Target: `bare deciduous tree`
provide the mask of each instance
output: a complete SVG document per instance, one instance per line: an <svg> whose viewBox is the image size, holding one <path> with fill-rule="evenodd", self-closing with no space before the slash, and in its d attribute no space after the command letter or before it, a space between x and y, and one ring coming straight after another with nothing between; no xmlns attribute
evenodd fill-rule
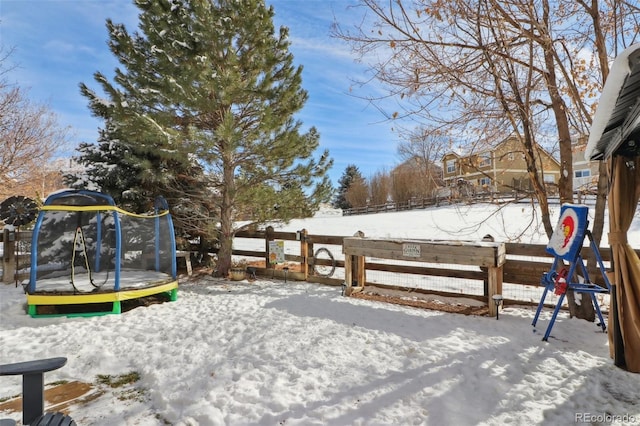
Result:
<svg viewBox="0 0 640 426"><path fill-rule="evenodd" d="M512 0L507 2L495 0L398 0L391 2L377 0L359 0L367 15L352 30L334 26L334 35L349 42L362 61L370 65L378 81L386 85L389 96L400 102L400 110L386 112L389 119L408 116L440 132L458 137L465 142L467 152L487 150L493 141L500 141L508 134L515 134L522 143L529 175L547 236L553 233L541 165L536 155L536 145L555 147L560 156L561 170L559 189L561 202L571 202L573 197L572 140L578 140L588 133L598 93L607 75L607 63L616 51L638 37L638 6L629 1L597 0ZM599 237L603 221L605 184L601 181L594 229Z"/></svg>
<svg viewBox="0 0 640 426"><path fill-rule="evenodd" d="M364 207L368 205L369 197L369 188L366 181L362 177L356 176L347 190L345 194L345 198L347 201L353 208Z"/></svg>
<svg viewBox="0 0 640 426"><path fill-rule="evenodd" d="M371 64L380 80L387 85L391 94L401 99L403 111L399 115L412 115L427 123L432 132L456 136L460 140L464 139L466 149L469 153L490 150L492 145L504 139L505 135L516 134L522 141L531 181L541 205L542 219L548 234L552 232L544 185L535 153L536 140L548 114L548 101L540 97L544 87L543 71L534 69L531 58L540 56L540 48L504 22L490 6L490 1L401 1L387 3L376 0L360 0L375 17L375 21L367 18L353 33L336 27L335 35L351 42L364 59L371 50L375 50L381 59Z"/></svg>
<svg viewBox="0 0 640 426"><path fill-rule="evenodd" d="M27 99L23 90L16 86L9 85L4 81L0 81L0 139L1 143L0 154L0 199L17 194L33 197L45 196L44 192L51 189L48 185L53 177L58 176L45 166L60 147L66 142L67 130L59 127L55 116L47 106L36 104Z"/></svg>
<svg viewBox="0 0 640 426"><path fill-rule="evenodd" d="M389 198L390 192L390 177L388 173L384 171L377 171L369 180L370 203L373 205L379 205L386 204Z"/></svg>
<svg viewBox="0 0 640 426"><path fill-rule="evenodd" d="M442 158L451 144L449 138L443 135L439 135L437 131L429 131L422 126L408 133L405 141L399 143L397 150L399 157L407 164L412 166L420 179L416 183L419 187L419 196L424 197L433 197L435 190L443 184L442 163Z"/></svg>
<svg viewBox="0 0 640 426"><path fill-rule="evenodd" d="M418 168L414 167L413 162L407 162L396 167L391 174L391 195L394 202L398 204L408 203L414 198L422 196L420 184L422 176L421 175Z"/></svg>
<svg viewBox="0 0 640 426"><path fill-rule="evenodd" d="M532 184L542 212L542 219L548 236L553 232L549 217L541 166L535 156L535 146L554 147L559 152L562 169L559 189L562 202L571 202L573 196L571 142L588 132L593 106L604 75L593 71L609 58L614 46L625 43L637 34L637 6L625 1L583 1L515 0L507 2L495 0L401 0L390 2L375 0L359 0L366 15L355 28L334 27L334 35L349 42L362 61L370 65L378 81L387 86L387 96L399 101L399 110L385 111L389 119L408 116L436 132L458 138L463 142L468 153L486 150L509 134L516 134L522 142ZM369 98L374 103L383 98Z"/></svg>

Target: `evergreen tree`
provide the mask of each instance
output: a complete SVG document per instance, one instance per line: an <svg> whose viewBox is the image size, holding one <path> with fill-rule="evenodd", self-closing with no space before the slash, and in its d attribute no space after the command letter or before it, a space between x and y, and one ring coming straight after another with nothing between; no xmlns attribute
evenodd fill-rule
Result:
<svg viewBox="0 0 640 426"><path fill-rule="evenodd" d="M333 208L348 209L353 207L349 201L347 200L346 195L349 189L354 182L354 181L359 180L364 181L363 177L357 166L350 164L346 168L343 174L338 182L339 186L337 191L337 195L333 203Z"/></svg>
<svg viewBox="0 0 640 426"><path fill-rule="evenodd" d="M107 20L110 49L122 64L111 83L101 72L94 75L109 99L103 99L82 83L81 91L89 100L93 113L114 124L104 144L115 142L125 145L125 156L140 183L172 190L187 189L183 184L189 176L205 189L189 195L213 203L220 226L215 230L219 245L218 273L225 275L230 265L234 223L240 218L256 222L305 216L316 210L320 202L328 200L332 189L326 173L332 162L325 150L317 160L313 156L319 144L319 136L314 128L301 132L302 123L292 117L303 107L308 95L301 87L301 67L293 67L293 57L289 51L288 30L282 27L276 35L273 24L273 7L266 7L263 0L135 0L140 12L139 32L130 34L124 25ZM112 163L119 168L123 160L121 156Z"/></svg>
<svg viewBox="0 0 640 426"><path fill-rule="evenodd" d="M65 176L65 183L72 188L98 190L111 194L118 205L133 212L146 212L152 209L154 198L158 195L164 195L172 209L172 215L175 229L180 241L185 241L199 236L204 244L210 243L207 230L213 217L210 213L214 209L211 201L214 197L205 184L207 178L198 164L176 156L171 157L163 155L163 151L159 149L160 156L150 149L144 149L144 144L137 143L134 136L125 136L124 126L114 126L112 118L104 117L106 121L105 129L101 129L97 144L81 143L77 149L80 154L74 158L84 166L85 171L81 174L69 174Z"/></svg>

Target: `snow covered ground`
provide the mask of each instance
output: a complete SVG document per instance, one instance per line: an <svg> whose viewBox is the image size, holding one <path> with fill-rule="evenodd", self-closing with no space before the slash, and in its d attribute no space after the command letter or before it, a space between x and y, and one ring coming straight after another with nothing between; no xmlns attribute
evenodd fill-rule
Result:
<svg viewBox="0 0 640 426"><path fill-rule="evenodd" d="M69 412L79 425L465 425L489 425L640 424L639 376L615 367L609 355L608 337L594 324L560 314L548 343L541 341L551 310L544 311L537 328L531 326L534 308L507 307L496 317L469 316L418 309L341 296L340 288L259 278L253 282L235 282L203 276L181 280L178 301L136 308L120 315L86 318L31 318L25 314L25 297L20 287L0 284L0 364L46 357L67 356L67 366L46 374L45 382L78 380L105 392L91 401L72 405ZM327 212L315 218L292 222L281 229L308 229L310 233L348 235L360 229L368 236L442 238L448 228L462 229L464 220L472 221L470 210L451 207L444 219L432 221L437 215L431 210L348 217ZM487 223L461 237L468 240L492 232L498 241L516 230L515 220L527 217L522 206L503 215L506 229L500 234L500 225ZM138 381L116 389L97 382L99 375L123 376L132 372L139 373ZM0 377L0 400L20 393L21 383L18 377ZM537 230L522 238L532 242L543 241ZM20 420L21 413L4 410L0 416ZM628 238L636 246L637 236Z"/></svg>

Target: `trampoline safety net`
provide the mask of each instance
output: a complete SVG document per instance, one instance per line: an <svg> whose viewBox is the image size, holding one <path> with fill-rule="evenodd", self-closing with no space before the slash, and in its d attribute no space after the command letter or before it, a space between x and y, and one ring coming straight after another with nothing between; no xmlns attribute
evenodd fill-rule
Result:
<svg viewBox="0 0 640 426"><path fill-rule="evenodd" d="M78 293L104 291L115 291L157 285L175 279L175 241L172 222L167 210L146 215L132 214L116 207L110 197L102 194L85 191L70 191L45 202L37 220L32 242L32 269L28 290L31 294L43 292L69 292Z"/></svg>

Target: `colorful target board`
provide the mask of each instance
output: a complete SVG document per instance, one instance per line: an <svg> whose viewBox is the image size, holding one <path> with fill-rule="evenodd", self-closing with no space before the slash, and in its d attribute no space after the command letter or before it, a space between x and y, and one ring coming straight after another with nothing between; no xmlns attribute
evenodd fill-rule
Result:
<svg viewBox="0 0 640 426"><path fill-rule="evenodd" d="M575 259L583 244L586 230L588 226L588 207L583 205L568 204L564 204L561 208L559 220L546 248L546 252L570 261Z"/></svg>

